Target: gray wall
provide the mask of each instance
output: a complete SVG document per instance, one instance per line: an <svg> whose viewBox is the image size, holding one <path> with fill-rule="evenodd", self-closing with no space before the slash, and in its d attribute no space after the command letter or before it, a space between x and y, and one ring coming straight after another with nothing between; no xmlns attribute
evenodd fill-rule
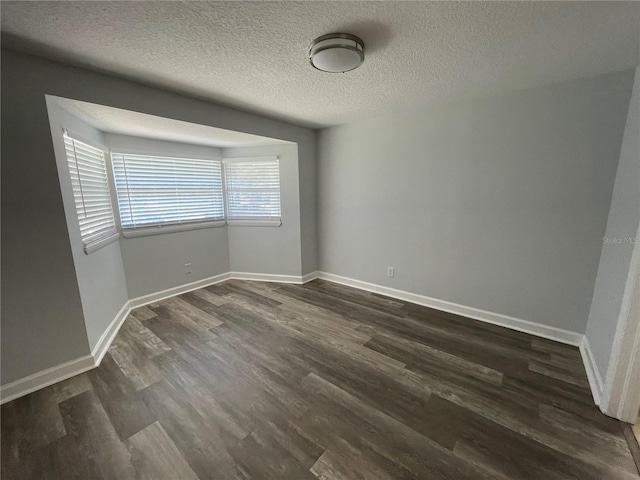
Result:
<svg viewBox="0 0 640 480"><path fill-rule="evenodd" d="M131 299L207 278L229 271L229 247L227 237L227 226L132 238L121 237L120 241L129 295ZM222 151L218 148L177 143L107 133L104 137L108 147L134 153L174 155L190 155L222 158ZM184 263L191 263L192 274L185 274Z"/></svg>
<svg viewBox="0 0 640 480"><path fill-rule="evenodd" d="M89 347L62 201L44 95L48 94L132 110L144 113L299 143L300 183L305 186L304 202L314 202L315 132L309 129L105 75L44 60L32 56L2 49L2 260L2 385L88 353ZM315 227L315 204L300 206L305 215L300 219L304 238L312 237ZM314 244L308 244L303 251L304 263L309 268L314 268Z"/></svg>
<svg viewBox="0 0 640 480"><path fill-rule="evenodd" d="M1 383L6 384L57 364L89 353L89 347L58 178L44 94L45 72L41 80L29 75L31 73L2 55L1 125L2 183L1 189L2 227L2 268Z"/></svg>
<svg viewBox="0 0 640 480"><path fill-rule="evenodd" d="M298 160L297 146L291 143L268 146L218 149L219 148L169 142L107 133L104 137L105 144L112 149L136 153L196 156L226 158L271 155L280 156L282 219L282 227L226 226L133 238L121 238L120 242L130 298L135 298L231 271L291 275L301 275L301 234ZM184 263L191 263L192 273L185 274Z"/></svg>
<svg viewBox="0 0 640 480"><path fill-rule="evenodd" d="M282 225L278 227L236 226L228 226L229 247L231 271L257 273L291 275L301 276L302 268L300 198L298 159L298 148L294 143L268 146L223 149L224 158L235 158L272 155L278 156L280 160L280 175L282 218Z"/></svg>
<svg viewBox="0 0 640 480"><path fill-rule="evenodd" d="M318 198L317 183L317 163L303 160L309 158L317 159L317 131L312 131L313 141L298 142L298 155L300 214L302 269L302 276L318 270L318 246L317 213Z"/></svg>
<svg viewBox="0 0 640 480"><path fill-rule="evenodd" d="M54 99L48 96L47 101L51 132L66 216L69 239L71 246L89 343L91 350L95 347L98 341L128 299L127 287L119 242L114 242L88 255L84 253L69 172L63 135L63 129L67 129L71 135L94 146L103 147L105 143L102 133L88 125L57 105Z"/></svg>
<svg viewBox="0 0 640 480"><path fill-rule="evenodd" d="M609 365L611 352L634 246L632 242L636 237L640 220L640 67L636 72L616 177L612 200L601 249L600 260L586 334L600 375L604 379Z"/></svg>
<svg viewBox="0 0 640 480"><path fill-rule="evenodd" d="M125 239L121 239L121 246L130 298L132 299L145 295L158 292L217 275L229 271L229 250L226 227L216 227L203 229ZM184 263L191 263L192 274L185 274Z"/></svg>
<svg viewBox="0 0 640 480"><path fill-rule="evenodd" d="M633 72L624 72L393 116L382 117L324 130L319 135L319 263L323 271L577 332L585 332L633 80ZM396 266L396 278L386 278L386 266Z"/></svg>

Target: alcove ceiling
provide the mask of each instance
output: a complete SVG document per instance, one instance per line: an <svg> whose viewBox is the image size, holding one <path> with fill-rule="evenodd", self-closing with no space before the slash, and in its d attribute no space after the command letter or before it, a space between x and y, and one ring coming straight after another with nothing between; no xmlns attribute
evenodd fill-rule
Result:
<svg viewBox="0 0 640 480"><path fill-rule="evenodd" d="M314 2L74 2L2 2L2 41L5 46L225 104L318 128L453 100L482 96L633 68L640 63L640 2ZM310 67L306 51L315 36L342 30L362 37L366 46L366 60L360 69L343 74L325 74Z"/></svg>
<svg viewBox="0 0 640 480"><path fill-rule="evenodd" d="M261 136L166 118L122 109L75 100L51 96L50 98L70 113L95 128L106 133L113 133L166 141L223 148L242 147L265 145L284 144L288 142Z"/></svg>

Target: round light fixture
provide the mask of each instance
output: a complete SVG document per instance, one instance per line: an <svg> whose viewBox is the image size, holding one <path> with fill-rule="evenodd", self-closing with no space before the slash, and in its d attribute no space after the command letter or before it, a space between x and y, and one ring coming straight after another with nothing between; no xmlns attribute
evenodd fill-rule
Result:
<svg viewBox="0 0 640 480"><path fill-rule="evenodd" d="M343 73L354 69L360 66L364 60L364 44L362 40L356 36L344 33L332 33L316 38L312 43L309 49L309 60L312 66L317 69L325 72L334 73Z"/></svg>

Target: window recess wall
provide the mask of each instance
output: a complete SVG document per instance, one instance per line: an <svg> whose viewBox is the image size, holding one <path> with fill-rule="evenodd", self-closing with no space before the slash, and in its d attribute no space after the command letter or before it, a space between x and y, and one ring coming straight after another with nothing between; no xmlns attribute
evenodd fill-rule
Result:
<svg viewBox="0 0 640 480"><path fill-rule="evenodd" d="M46 101L49 119L50 135L54 149L59 181L67 227L68 243L71 247L84 322L82 329L85 333L84 343L85 353L92 351L98 344L103 334L116 316L128 298L127 281L124 270L118 235L111 235L112 241L85 244L97 233L113 231L114 224L112 202L104 195L104 191L110 191L104 181L109 168L107 155L103 156L107 163L102 171L100 153L107 150L104 134L59 106L54 98L47 96ZM83 222L87 217L77 210L83 206L77 202L78 187L73 188L77 181L74 177L75 164L69 165L69 156L72 143L62 134L67 129L70 137L76 139L76 152L81 163L98 164L87 168L90 174L100 181L90 183L90 191L99 190L99 202L87 203L87 206L100 207L103 219L110 219L104 224L109 226L96 232L90 223ZM74 330L68 326L48 335L57 338L61 349L76 349L82 342L73 338ZM82 143L93 147L82 147L86 154L78 153ZM40 352L32 350L32 356L38 356ZM46 327L38 329L40 335Z"/></svg>
<svg viewBox="0 0 640 480"><path fill-rule="evenodd" d="M280 276L287 275L299 277L301 272L300 217L297 144L281 142L276 145L223 149L211 147L114 134L105 134L85 123L60 105L58 98L48 98L51 134L53 138L68 226L68 236L72 246L88 340L87 350L95 351L127 300L158 294L232 272ZM280 192L279 203L266 203L269 215L279 212L282 226L277 229L255 224L248 228L227 226L172 232L165 221L159 222L162 234L129 237L121 236L118 241L90 255L84 254L62 130L67 127L90 145L100 145L106 151L113 151L116 165L112 165L111 155L105 157L112 187L118 174L118 161L122 163L122 176L127 158L116 158L124 153L139 164L146 162L153 167L152 174L163 164L171 163L171 176L159 176L176 187L176 164L186 160L201 167L204 162L218 167L214 174L218 199L223 198L223 185L220 158L234 159L252 157L268 162L258 167L271 169L271 184L258 186L271 194L277 183ZM229 233L234 237L237 263L232 263L229 242ZM198 191L203 176L201 170L194 184ZM222 218L224 214L219 201L215 218ZM112 206L117 206L115 189L111 187ZM120 225L117 207L115 213L116 226ZM187 180L194 180L186 173Z"/></svg>
<svg viewBox="0 0 640 480"><path fill-rule="evenodd" d="M252 147L220 148L106 133L104 143L116 154L124 152L140 155L166 156L202 159L223 158L235 161L239 158L257 158L262 161L278 159L281 227L274 228L255 221L249 224L181 231L171 231L172 226L152 227L159 235L148 235L149 228L141 229L145 236L137 236L126 232L120 241L130 298L135 298L218 275L229 271L278 275L301 275L300 210L297 145L290 143ZM185 264L191 264L189 274ZM200 224L186 224L191 228ZM267 210L271 216L274 210Z"/></svg>
<svg viewBox="0 0 640 480"><path fill-rule="evenodd" d="M304 248L307 273L315 269L315 134L313 130L263 116L252 114L107 75L48 61L29 55L2 49L2 116L11 120L2 122L2 228L2 381L3 385L88 354L87 334L91 327L85 327L85 294L80 295L79 284L96 291L102 290L101 297L107 299L116 285L124 288L123 295L126 300L126 286L133 278L115 280L122 265L118 249L137 242L143 254L147 243L164 242L150 259L164 258L169 250L190 248L185 242L167 241L171 234L137 239L121 239L91 255L84 255L81 243L75 245L70 232L74 226L61 195L62 174L68 170L56 168L56 157L65 158L64 143L57 130L57 141L52 134L48 99L44 102L45 94L142 112L146 114L300 143L300 184L304 185L305 199L304 234L310 241ZM220 242L215 242L215 247L208 248L204 261L229 272L228 253ZM173 234L182 237L203 233L220 235L226 244L226 227ZM103 275L96 276L94 267L89 269L94 278L85 278L78 272L93 262L102 264ZM106 266L106 257L118 252L118 260ZM169 287L144 282L155 291ZM38 291L38 302L33 302L33 291ZM106 316L110 311L105 307L101 312ZM75 216L73 201L70 213ZM79 252L85 261L78 261Z"/></svg>
<svg viewBox="0 0 640 480"><path fill-rule="evenodd" d="M225 225L214 228L199 228L212 226L206 222L178 225L133 229L123 235L120 240L123 262L128 284L129 298L136 298L221 274L230 271L227 233ZM113 153L125 152L140 155L201 159L222 159L222 150L215 147L174 142L117 134L105 133L105 143ZM190 264L190 274L184 264Z"/></svg>
<svg viewBox="0 0 640 480"><path fill-rule="evenodd" d="M264 274L301 276L302 270L300 196L298 145L290 144L269 145L253 147L224 148L221 153L227 164L252 159L278 158L281 213L281 226L274 228L269 223L234 221L231 216L227 227L229 243L229 251L231 271ZM277 213L269 208L265 211L272 216Z"/></svg>

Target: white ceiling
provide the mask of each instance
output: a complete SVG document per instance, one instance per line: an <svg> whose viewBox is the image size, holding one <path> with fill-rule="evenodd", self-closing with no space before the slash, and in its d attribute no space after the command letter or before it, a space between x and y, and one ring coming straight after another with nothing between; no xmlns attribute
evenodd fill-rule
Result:
<svg viewBox="0 0 640 480"><path fill-rule="evenodd" d="M265 2L2 2L2 25L4 45L109 72L151 84L313 126L335 125L361 118L458 99L485 95L632 68L640 64L640 2ZM313 38L337 30L359 35L367 46L364 66L346 74L327 74L315 70L308 64L307 49Z"/></svg>
<svg viewBox="0 0 640 480"><path fill-rule="evenodd" d="M161 117L85 102L58 97L50 96L58 105L95 128L103 132L120 134L182 143L211 146L222 148L248 146L279 144L288 142L265 137Z"/></svg>

